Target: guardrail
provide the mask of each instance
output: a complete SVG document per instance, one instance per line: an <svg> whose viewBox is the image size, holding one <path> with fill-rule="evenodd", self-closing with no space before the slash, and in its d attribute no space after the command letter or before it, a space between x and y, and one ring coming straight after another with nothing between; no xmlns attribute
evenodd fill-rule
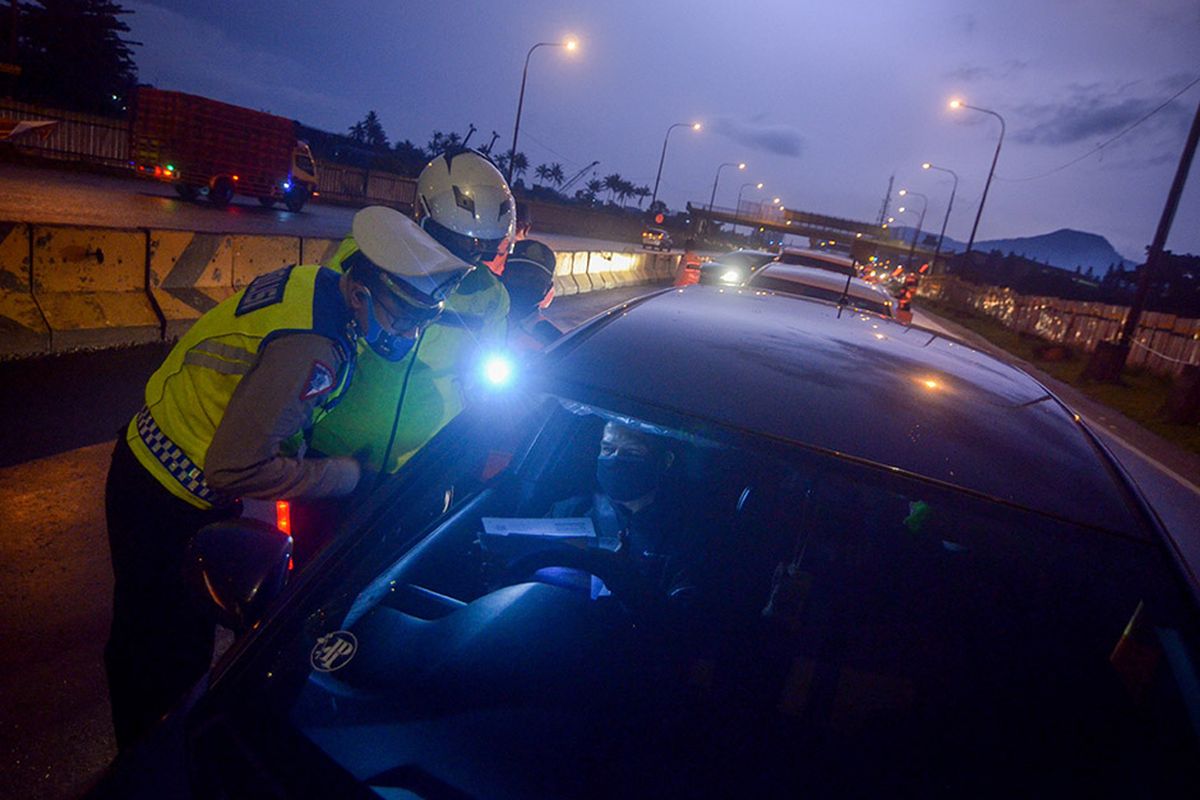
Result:
<svg viewBox="0 0 1200 800"><path fill-rule="evenodd" d="M87 349L97 349L177 339L205 312L259 276L292 263L326 263L338 246L338 240L305 237L204 233L137 228L123 229L0 222L0 359L15 359ZM670 281L676 270L680 255L580 250L559 252L554 283L557 295L568 295L638 284Z"/></svg>
<svg viewBox="0 0 1200 800"><path fill-rule="evenodd" d="M1129 307L1048 297L1021 295L1007 288L969 283L954 276L937 275L923 278L916 294L955 306L977 310L995 319L1009 329L1086 352L1094 351L1098 341L1116 341L1129 311ZM1179 375L1187 364L1200 364L1200 319L1182 318L1170 314L1147 312L1142 315L1127 362L1129 366L1164 375Z"/></svg>
<svg viewBox="0 0 1200 800"><path fill-rule="evenodd" d="M128 123L121 119L65 111L0 99L0 117L30 121L53 121L57 123L46 135L30 134L12 144L32 150L43 156L62 160L81 161L109 166L127 166L129 161L129 136Z"/></svg>

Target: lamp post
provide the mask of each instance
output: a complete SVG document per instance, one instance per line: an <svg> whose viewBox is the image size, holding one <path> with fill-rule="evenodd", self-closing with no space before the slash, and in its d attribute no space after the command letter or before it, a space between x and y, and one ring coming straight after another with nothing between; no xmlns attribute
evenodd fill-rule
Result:
<svg viewBox="0 0 1200 800"><path fill-rule="evenodd" d="M937 166L929 162L922 163L922 168L926 170L932 169L948 173L952 175L954 181L948 205L933 257L931 270L937 271L937 260L939 256L949 218L955 197L959 179L956 173L950 169Z"/></svg>
<svg viewBox="0 0 1200 800"><path fill-rule="evenodd" d="M711 217L720 175L722 169L728 166L735 166L740 170L745 170L746 166L745 162L724 162L718 166L715 177L712 191L708 208L708 212L709 216L706 223L711 226Z"/></svg>
<svg viewBox="0 0 1200 800"><path fill-rule="evenodd" d="M913 238L906 266L907 270L911 271L912 267L912 262L916 245L920 237L926 212L928 207L928 199L926 195L905 189L902 189L897 193L902 197L910 195L921 198L923 204L920 213L917 228Z"/></svg>
<svg viewBox="0 0 1200 800"><path fill-rule="evenodd" d="M528 69L531 57L534 51L540 47L562 47L570 51L576 50L578 46L576 39L570 38L560 42L540 42L535 44L529 49L525 60L514 127L513 141L510 150L506 179L511 186L515 157L517 150L520 123L523 106L523 101L527 80Z"/></svg>
<svg viewBox="0 0 1200 800"><path fill-rule="evenodd" d="M753 186L760 191L763 187L765 185L761 182L754 183L754 182L743 183L739 189L736 210L740 212L740 205L744 189L748 187Z"/></svg>
<svg viewBox="0 0 1200 800"><path fill-rule="evenodd" d="M656 201L666 152L670 134L672 130L678 127L690 127L695 131L701 131L702 125L698 122L692 123L676 123L669 126L665 135L651 200L650 207L653 208Z"/></svg>
<svg viewBox="0 0 1200 800"><path fill-rule="evenodd" d="M949 106L953 109L966 108L994 116L1000 121L1001 127L1000 135L979 205L966 250L963 258L969 258L972 249L982 212L994 173L1006 129L1005 120L1000 114L994 111L970 105L958 99L950 100Z"/></svg>

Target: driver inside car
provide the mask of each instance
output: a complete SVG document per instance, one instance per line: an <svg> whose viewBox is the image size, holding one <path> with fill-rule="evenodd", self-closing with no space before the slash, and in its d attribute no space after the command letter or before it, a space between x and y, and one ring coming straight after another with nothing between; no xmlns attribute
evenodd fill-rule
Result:
<svg viewBox="0 0 1200 800"><path fill-rule="evenodd" d="M675 600L682 600L692 589L687 566L702 550L703 538L685 500L684 483L678 474L676 454L667 438L609 420L605 425L600 442L595 475L599 491L562 500L553 505L548 516L554 518L587 517L592 521L600 546L617 552L642 576ZM539 578L557 582L550 575L540 574Z"/></svg>

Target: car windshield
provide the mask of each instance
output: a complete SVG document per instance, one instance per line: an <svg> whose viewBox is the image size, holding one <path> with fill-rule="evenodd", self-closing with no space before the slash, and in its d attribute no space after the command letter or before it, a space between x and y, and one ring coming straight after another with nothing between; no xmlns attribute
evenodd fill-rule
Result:
<svg viewBox="0 0 1200 800"><path fill-rule="evenodd" d="M781 254L777 259L780 263L818 268L844 275L857 275L855 268L849 264L844 264L829 260L813 255L792 251Z"/></svg>
<svg viewBox="0 0 1200 800"><path fill-rule="evenodd" d="M758 274L748 284L753 288L819 299L834 302L840 302L844 292L771 275ZM886 298L874 296L865 297L861 287L854 286L846 296L848 304L857 309L876 313L886 316L892 316L892 309ZM877 294L870 289L872 295Z"/></svg>
<svg viewBox="0 0 1200 800"><path fill-rule="evenodd" d="M498 424L495 413L462 416L401 473L389 498L362 512L346 542L322 563L289 618L277 620L270 645L250 660L232 708L299 767L328 762L383 797L739 796L931 792L968 796L1012 791L1065 794L1082 786L1153 793L1156 786L1196 785L1196 739L1185 710L1196 705L1194 612L1155 545L1067 523L873 467L611 399L545 396Z"/></svg>

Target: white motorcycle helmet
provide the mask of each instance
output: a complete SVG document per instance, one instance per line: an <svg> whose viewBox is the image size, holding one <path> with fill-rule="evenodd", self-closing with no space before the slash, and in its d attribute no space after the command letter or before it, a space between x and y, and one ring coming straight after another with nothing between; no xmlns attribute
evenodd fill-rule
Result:
<svg viewBox="0 0 1200 800"><path fill-rule="evenodd" d="M420 173L417 183L417 204L422 216L421 223L426 232L451 252L468 263L477 265L493 259L503 246L511 246L515 224L515 201L506 180L494 164L481 154L469 148L446 152L430 161Z"/></svg>

